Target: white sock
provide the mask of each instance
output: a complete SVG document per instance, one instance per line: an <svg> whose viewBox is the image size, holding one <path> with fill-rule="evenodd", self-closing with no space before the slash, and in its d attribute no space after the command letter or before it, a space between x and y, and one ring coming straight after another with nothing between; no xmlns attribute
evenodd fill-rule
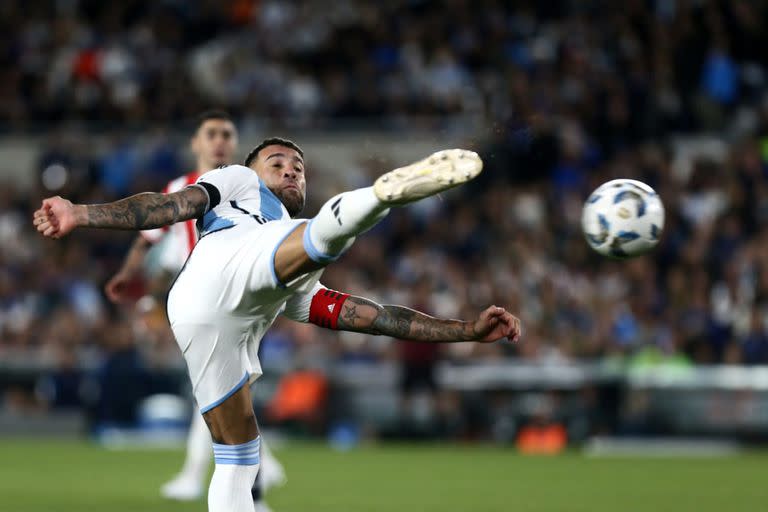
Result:
<svg viewBox="0 0 768 512"><path fill-rule="evenodd" d="M336 260L347 249L352 245L356 236L361 234L370 229L387 215L389 209L380 202L373 192L373 186L343 193L335 196L324 204L318 213L310 222L305 231L303 241L305 250L311 259L318 263L326 263Z"/></svg>
<svg viewBox="0 0 768 512"><path fill-rule="evenodd" d="M206 479L212 455L212 441L210 432L200 412L194 411L193 416L188 435L186 457L180 474L190 478L198 482L201 486Z"/></svg>
<svg viewBox="0 0 768 512"><path fill-rule="evenodd" d="M251 494L251 490L259 469L259 436L255 439L247 443L236 445L213 444L214 456L216 464L214 473L210 484L208 498L208 512L254 512L254 505Z"/></svg>

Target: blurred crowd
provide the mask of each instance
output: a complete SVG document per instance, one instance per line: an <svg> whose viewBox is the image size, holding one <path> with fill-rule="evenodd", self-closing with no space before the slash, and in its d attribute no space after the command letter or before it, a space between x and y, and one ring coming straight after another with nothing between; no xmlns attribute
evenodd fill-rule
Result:
<svg viewBox="0 0 768 512"><path fill-rule="evenodd" d="M630 0L625 2L556 0L546 1L484 1L481 7L468 0L367 2L362 0L314 1L265 0L123 1L109 4L97 0L10 0L0 5L0 119L5 130L46 129L57 122L77 120L139 126L146 121L179 122L214 104L228 108L243 122L337 127L339 121L373 117L379 125L403 126L414 123L420 116L451 115L531 122L540 117L565 116L588 124L594 136L610 146L672 130L710 128L724 122L728 110L759 101L766 82L766 3L758 1Z"/></svg>
<svg viewBox="0 0 768 512"><path fill-rule="evenodd" d="M0 187L0 360L42 362L69 367L138 345L148 366L177 366L181 359L163 320L162 293L125 307L107 303L101 288L119 265L133 238L129 233L85 231L60 242L44 241L31 230L30 217L40 198L54 190L81 202L101 202L140 190L159 189L171 177L186 172L183 148L163 134L212 104L229 107L238 120L282 127L368 118L369 125L400 127L453 115L477 119L488 129L466 139L486 160L486 171L471 186L393 213L324 274L325 285L391 303L407 304L439 316L471 318L490 303L504 305L524 320L523 342L512 344L426 346L281 322L262 341L263 366L325 366L335 362L403 361L415 368L429 368L437 360L475 361L515 357L542 362L596 360L651 364L768 364L768 132L766 3L748 1L484 2L482 8L461 0L439 3L418 0L377 3L347 0L332 3L259 1L206 2L5 1L0 8L0 118L4 129L16 132L76 120L153 127L149 145L137 152L127 134L102 147L87 145L77 129L51 130L36 165L37 189L20 191L12 182ZM666 207L667 220L661 245L653 254L619 263L600 258L585 244L579 226L582 201L601 182L618 177L641 179L658 190ZM395 162L371 161L360 149L360 184ZM674 143L671 133L694 138L703 133L717 135L717 144ZM309 216L323 202L310 187Z"/></svg>

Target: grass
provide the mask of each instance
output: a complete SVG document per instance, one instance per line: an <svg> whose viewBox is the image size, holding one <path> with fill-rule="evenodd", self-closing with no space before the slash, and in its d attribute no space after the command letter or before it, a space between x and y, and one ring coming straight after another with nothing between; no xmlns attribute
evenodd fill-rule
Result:
<svg viewBox="0 0 768 512"><path fill-rule="evenodd" d="M575 453L554 457L522 457L510 449L488 446L383 444L340 453L320 444L291 444L275 452L287 468L289 485L270 492L268 501L276 512L397 512L606 511L665 511L728 512L764 510L768 499L768 488L764 477L768 461L768 455L758 453L711 459L666 458L587 458ZM183 455L181 451L108 451L86 442L1 439L0 444L0 512L105 512L206 511L204 501L188 504L165 502L158 495L158 487L179 468Z"/></svg>

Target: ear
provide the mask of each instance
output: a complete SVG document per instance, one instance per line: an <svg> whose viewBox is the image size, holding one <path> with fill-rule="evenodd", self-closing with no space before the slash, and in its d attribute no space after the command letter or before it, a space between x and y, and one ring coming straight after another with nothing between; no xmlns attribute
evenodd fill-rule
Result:
<svg viewBox="0 0 768 512"><path fill-rule="evenodd" d="M192 153L196 155L197 155L198 151L198 141L199 141L197 132L190 139L189 143L189 147Z"/></svg>

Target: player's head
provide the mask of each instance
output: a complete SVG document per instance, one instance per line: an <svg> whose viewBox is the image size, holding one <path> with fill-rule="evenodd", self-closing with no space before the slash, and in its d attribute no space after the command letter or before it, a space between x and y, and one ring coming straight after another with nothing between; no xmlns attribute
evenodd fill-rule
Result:
<svg viewBox="0 0 768 512"><path fill-rule="evenodd" d="M306 189L306 184L304 168L304 157L303 152L297 144L289 140L277 137L272 137L264 140L250 152L244 161L244 165L253 169L267 186L281 201L293 218L304 208Z"/></svg>
<svg viewBox="0 0 768 512"><path fill-rule="evenodd" d="M198 171L204 172L232 162L233 156L237 146L237 131L229 114L220 110L208 110L198 116L195 132L191 140L191 149L197 160Z"/></svg>

